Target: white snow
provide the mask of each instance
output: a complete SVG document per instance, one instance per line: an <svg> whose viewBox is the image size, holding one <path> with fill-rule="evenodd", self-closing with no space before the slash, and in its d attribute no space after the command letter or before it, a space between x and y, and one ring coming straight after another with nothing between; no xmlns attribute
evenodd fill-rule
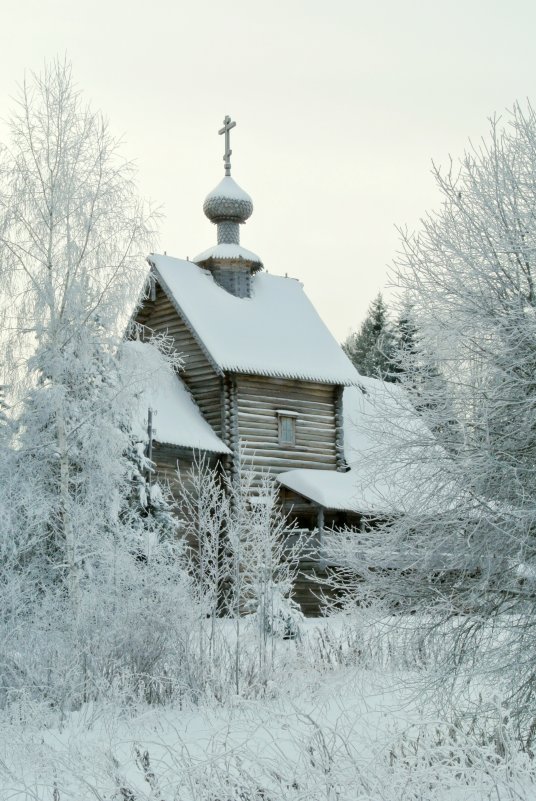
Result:
<svg viewBox="0 0 536 801"><path fill-rule="evenodd" d="M211 192L205 197L205 202L213 198L227 198L237 200L243 200L252 203L250 195L246 192L235 182L233 178L229 176L225 176Z"/></svg>
<svg viewBox="0 0 536 801"><path fill-rule="evenodd" d="M174 799L180 801L227 799L262 799L307 801L398 801L417 798L438 801L532 800L534 796L535 763L517 747L499 690L480 680L476 688L488 701L486 721L477 720L473 713L487 708L468 699L466 707L442 703L430 691L416 694L417 682L426 670L430 680L436 677L427 663L431 649L425 637L410 641L408 634L419 629L420 618L395 616L371 625L372 614L361 606L353 618L332 617L303 622L299 648L291 641L276 642L276 664L262 692L225 696L223 701L206 694L194 704L175 700L161 705L129 704L116 698L84 704L78 711L57 710L25 696L0 716L0 782L3 799L14 801L94 801L98 799ZM254 665L255 629L245 619L242 647ZM218 621L219 642L234 642L231 621Z"/></svg>
<svg viewBox="0 0 536 801"><path fill-rule="evenodd" d="M122 356L128 372L130 385L136 394L135 408L133 418L134 432L144 440L147 438L147 415L149 406L156 414L152 423L156 429L154 437L157 442L217 453L230 453L229 449L217 436L204 418L184 384L169 366L163 356L152 344L136 341L124 343Z"/></svg>
<svg viewBox="0 0 536 801"><path fill-rule="evenodd" d="M365 499L363 493L359 491L354 471L346 473L339 473L335 471L306 469L295 469L280 474L276 477L280 484L327 509L341 511L365 512L374 510L373 500Z"/></svg>
<svg viewBox="0 0 536 801"><path fill-rule="evenodd" d="M209 259L232 260L245 260L262 264L260 257L256 254L235 243L220 243L206 250L194 258L192 262L200 263Z"/></svg>
<svg viewBox="0 0 536 801"><path fill-rule="evenodd" d="M345 473L325 470L299 469L281 473L277 478L281 484L327 509L365 513L388 514L402 513L410 508L421 508L425 512L441 503L441 498L435 498L433 507L427 489L431 472L445 469L446 455L436 446L433 436L417 414L400 388L375 379L359 377L359 385L345 388L343 401L345 458L351 469Z"/></svg>
<svg viewBox="0 0 536 801"><path fill-rule="evenodd" d="M202 344L215 366L219 370L347 385L354 384L360 379L357 372L321 319L304 292L301 283L294 279L259 273L252 278L252 298L237 298L219 286L208 271L203 270L194 263L152 253L149 260L162 287Z"/></svg>

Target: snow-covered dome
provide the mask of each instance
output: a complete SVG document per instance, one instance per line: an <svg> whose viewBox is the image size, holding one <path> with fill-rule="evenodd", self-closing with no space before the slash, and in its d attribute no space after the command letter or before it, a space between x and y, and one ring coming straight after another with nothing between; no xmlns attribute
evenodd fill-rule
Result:
<svg viewBox="0 0 536 801"><path fill-rule="evenodd" d="M243 223L253 214L253 203L251 198L234 180L231 176L226 175L215 188L206 196L203 206L204 213L212 223L218 223L226 221L232 222Z"/></svg>

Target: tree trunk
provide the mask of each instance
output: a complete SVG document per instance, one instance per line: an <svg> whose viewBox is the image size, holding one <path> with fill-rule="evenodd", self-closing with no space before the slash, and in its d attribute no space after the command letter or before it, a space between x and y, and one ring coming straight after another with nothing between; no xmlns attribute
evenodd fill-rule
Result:
<svg viewBox="0 0 536 801"><path fill-rule="evenodd" d="M56 413L57 440L60 465L60 482L59 486L60 498L60 521L64 552L67 590L73 614L73 622L77 620L79 604L79 580L76 556L76 546L70 506L69 481L69 461L67 440L63 410L60 403L58 403Z"/></svg>

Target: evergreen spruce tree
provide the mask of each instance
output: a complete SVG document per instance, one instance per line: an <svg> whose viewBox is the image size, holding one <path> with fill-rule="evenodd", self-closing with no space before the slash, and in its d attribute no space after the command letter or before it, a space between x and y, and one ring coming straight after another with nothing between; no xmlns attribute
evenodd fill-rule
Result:
<svg viewBox="0 0 536 801"><path fill-rule="evenodd" d="M407 299L402 302L400 313L395 323L394 339L395 343L392 373L393 379L410 392L413 407L422 415L430 429L436 434L440 434L444 445L450 450L455 449L459 441L459 427L455 422L455 415L446 380L439 366L437 358L433 356L430 345L425 340L419 329L415 310Z"/></svg>
<svg viewBox="0 0 536 801"><path fill-rule="evenodd" d="M146 443L129 432L128 443L125 453L128 479L132 490L125 495L120 516L123 523L130 527L133 553L142 561L146 562L150 559L159 545L168 545L175 540L178 525L176 517L173 513L174 501L168 488L160 483L155 476L155 464L148 457Z"/></svg>
<svg viewBox="0 0 536 801"><path fill-rule="evenodd" d="M389 381L396 381L396 373L395 354L396 346L394 334L388 316L388 311L382 296L380 292L369 306L367 316L361 325L359 331L352 333L343 344L343 348L361 375L379 378Z"/></svg>

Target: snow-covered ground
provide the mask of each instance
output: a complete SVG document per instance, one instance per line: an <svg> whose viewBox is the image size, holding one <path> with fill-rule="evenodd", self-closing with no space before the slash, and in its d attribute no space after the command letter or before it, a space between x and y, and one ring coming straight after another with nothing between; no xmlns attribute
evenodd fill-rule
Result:
<svg viewBox="0 0 536 801"><path fill-rule="evenodd" d="M416 689L417 670L410 671L393 649L394 631L381 643L365 642L356 627L340 621L305 621L301 642L277 641L273 671L263 686L251 687L245 674L242 697L229 695L223 703L207 693L197 704L173 702L170 706L122 705L119 698L61 715L21 699L2 720L0 762L0 799L7 801L217 801L332 801L424 799L451 801L486 799L533 799L536 795L535 774L528 761L512 746L507 725L499 712L495 723L486 733L466 720L441 712ZM222 624L223 635L232 638L232 629Z"/></svg>

